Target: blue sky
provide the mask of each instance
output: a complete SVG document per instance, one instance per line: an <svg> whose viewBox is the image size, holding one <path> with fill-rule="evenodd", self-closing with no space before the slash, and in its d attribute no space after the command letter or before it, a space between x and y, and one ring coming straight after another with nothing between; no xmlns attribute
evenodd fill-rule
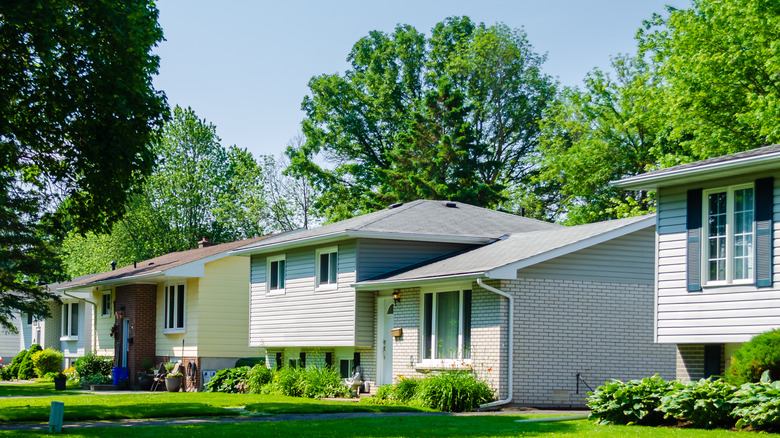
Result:
<svg viewBox="0 0 780 438"><path fill-rule="evenodd" d="M435 24L450 16L468 15L473 21L491 24L502 22L512 28L523 28L535 50L548 56L543 70L567 86L579 86L587 73L596 67L608 69L611 55L636 52L634 37L643 20L650 18L653 12L665 12L665 4L684 9L690 5L690 0L607 0L407 1L268 1L230 0L219 2L200 0L159 0L160 22L167 40L154 50L161 58L160 74L154 80L156 88L166 92L170 105L191 106L198 116L214 124L224 146L237 145L256 154L280 155L290 139L300 132L300 103L308 91L307 82L314 75L342 73L348 68L346 58L353 44L372 30L391 32L397 24L409 24L428 35Z"/></svg>

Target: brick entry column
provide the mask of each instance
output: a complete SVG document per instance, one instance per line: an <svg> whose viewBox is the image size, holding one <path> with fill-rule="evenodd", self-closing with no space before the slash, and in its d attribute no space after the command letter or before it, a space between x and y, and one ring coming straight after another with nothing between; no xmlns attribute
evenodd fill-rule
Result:
<svg viewBox="0 0 780 438"><path fill-rule="evenodd" d="M134 284L116 287L114 307L117 316L120 312L125 316L116 320L117 330L115 334L115 366L121 365L122 344L124 325L123 319L129 321L129 331L130 342L127 363L131 384L137 384L137 374L141 369L141 363L144 358L148 358L154 361L156 349L156 310L157 286L153 284Z"/></svg>

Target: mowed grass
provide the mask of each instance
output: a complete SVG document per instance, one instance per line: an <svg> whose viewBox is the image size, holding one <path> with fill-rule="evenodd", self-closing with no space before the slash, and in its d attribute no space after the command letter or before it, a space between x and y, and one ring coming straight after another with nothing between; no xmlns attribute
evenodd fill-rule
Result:
<svg viewBox="0 0 780 438"><path fill-rule="evenodd" d="M235 424L205 424L189 426L169 426L90 428L64 431L64 435L76 437L118 437L164 438L209 436L210 438L248 436L279 437L320 437L347 438L370 437L382 438L405 437L538 437L561 438L583 437L594 438L630 437L647 438L691 438L695 437L714 438L737 438L777 436L763 433L716 430L679 429L627 426L598 426L586 420L551 423L517 423L513 421L528 416L482 416L478 417L428 416L424 417L395 417L299 421L258 422ZM0 436L42 436L47 434L38 432L0 431Z"/></svg>
<svg viewBox="0 0 780 438"><path fill-rule="evenodd" d="M130 419L213 416L234 416L243 413L262 413L269 414L294 413L384 412L425 412L430 410L403 406L373 405L352 402L322 401L311 399L280 396L241 394L207 393L194 393L142 392L130 394L88 394L69 391L61 392L55 396L33 397L20 397L0 399L0 422L15 422L48 421L51 401L60 401L64 403L64 422L99 420Z"/></svg>
<svg viewBox="0 0 780 438"><path fill-rule="evenodd" d="M70 395L75 393L67 391L58 391L54 389L54 385L53 381L48 383L19 383L7 384L9 383L0 384L0 397L11 396L28 396L51 395ZM76 389L80 388L79 384L74 382L68 382L67 387L69 389Z"/></svg>

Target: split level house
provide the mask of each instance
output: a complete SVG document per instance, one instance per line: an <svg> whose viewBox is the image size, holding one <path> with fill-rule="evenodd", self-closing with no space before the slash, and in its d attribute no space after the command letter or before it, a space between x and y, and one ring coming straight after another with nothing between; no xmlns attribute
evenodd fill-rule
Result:
<svg viewBox="0 0 780 438"><path fill-rule="evenodd" d="M653 342L653 306L655 219L653 215L571 227L566 227L461 203L420 200L309 230L275 236L232 250L232 254L243 256L250 262L248 344L263 351L269 365L287 366L331 365L347 376L356 369L363 374L364 390L438 370L472 369L492 386L500 403L541 406L584 406L587 390L610 379L643 378L657 373L668 379L675 376L675 346Z"/></svg>
<svg viewBox="0 0 780 438"><path fill-rule="evenodd" d="M729 365L733 351L759 333L780 327L780 288L776 285L780 274L777 232L780 215L780 144L650 172L615 182L617 186L632 190L652 190L657 192L657 230L655 238L655 299L653 304L654 340L661 345L675 346L677 353L677 378L694 380L724 373Z"/></svg>
<svg viewBox="0 0 780 438"><path fill-rule="evenodd" d="M169 254L67 283L60 288L64 293L81 298L96 315L89 324L89 329L74 335L91 339L88 347L98 355L114 357L115 366L127 368L131 384L137 384L137 374L146 358L156 365L166 361L181 362L187 389L202 389L204 375L215 370L233 367L237 359L257 356L258 349L249 345L249 305L248 284L249 258L232 255L230 251L238 247L260 241L266 237L252 239L216 245L205 239L199 243L199 248Z"/></svg>
<svg viewBox="0 0 780 438"><path fill-rule="evenodd" d="M63 367L67 368L79 357L91 350L92 337L90 331L92 326L93 310L83 297L63 294L59 289L68 283L56 283L45 286L58 297L60 301L53 300L49 302L50 317L42 319L29 314L19 313L14 314L13 321L17 333L0 332L0 355L3 359L3 364L9 364L14 356L23 350L29 350L33 344L38 344L44 349L49 348L62 351L65 357ZM85 276L78 280L83 280L90 276Z"/></svg>

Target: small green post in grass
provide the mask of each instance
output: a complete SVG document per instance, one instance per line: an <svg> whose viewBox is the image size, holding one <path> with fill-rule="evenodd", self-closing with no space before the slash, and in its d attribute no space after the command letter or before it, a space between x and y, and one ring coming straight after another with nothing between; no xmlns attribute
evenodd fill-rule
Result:
<svg viewBox="0 0 780 438"><path fill-rule="evenodd" d="M57 401L52 401L51 406L49 420L49 433L59 433L62 431L64 412L64 403Z"/></svg>

